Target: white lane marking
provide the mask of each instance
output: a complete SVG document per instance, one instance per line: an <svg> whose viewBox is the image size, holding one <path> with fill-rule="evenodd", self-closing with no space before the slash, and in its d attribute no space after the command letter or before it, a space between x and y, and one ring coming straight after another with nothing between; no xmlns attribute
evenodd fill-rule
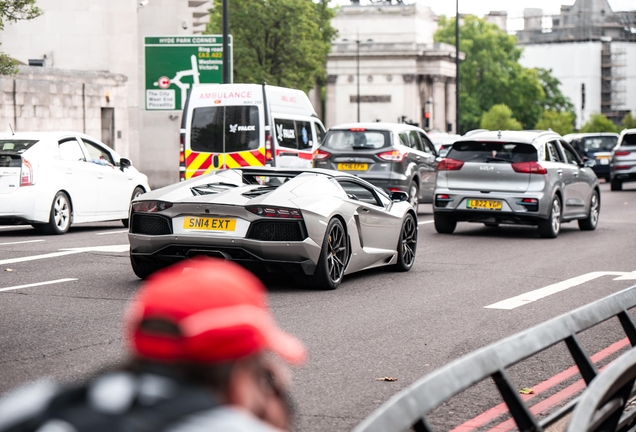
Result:
<svg viewBox="0 0 636 432"><path fill-rule="evenodd" d="M79 280L76 278L64 278L66 279L61 279L50 281L35 283L23 285L4 288L0 288L0 292L20 289L38 286L48 285L61 283L66 282L74 281Z"/></svg>
<svg viewBox="0 0 636 432"><path fill-rule="evenodd" d="M418 225L429 224L434 222L434 220L425 220L427 221L422 221L418 222Z"/></svg>
<svg viewBox="0 0 636 432"><path fill-rule="evenodd" d="M112 231L97 233L94 235L104 235L115 234L124 233L128 233L129 231L127 228L126 230Z"/></svg>
<svg viewBox="0 0 636 432"><path fill-rule="evenodd" d="M124 252L129 251L130 245L126 244L122 245L102 246L67 249L60 249L60 252L55 252L46 254L16 258L4 260L0 260L0 265L11 264L35 260L51 258L87 252Z"/></svg>
<svg viewBox="0 0 636 432"><path fill-rule="evenodd" d="M510 310L527 304L579 285L604 276L620 276L613 280L636 280L636 272L610 272L598 271L585 274L538 289L486 306L484 308Z"/></svg>
<svg viewBox="0 0 636 432"><path fill-rule="evenodd" d="M22 241L16 242L0 243L0 246L8 245L23 244L30 243L43 242L46 240L39 239L41 240L36 240Z"/></svg>

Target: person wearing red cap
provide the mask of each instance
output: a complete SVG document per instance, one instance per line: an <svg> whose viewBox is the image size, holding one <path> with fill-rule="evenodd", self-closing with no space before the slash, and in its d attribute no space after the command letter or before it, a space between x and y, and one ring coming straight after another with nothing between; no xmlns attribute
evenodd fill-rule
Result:
<svg viewBox="0 0 636 432"><path fill-rule="evenodd" d="M152 275L136 295L124 317L124 331L132 359L127 367L101 374L79 387L62 389L49 381L36 383L19 390L0 401L0 431L76 432L89 431L156 431L179 432L217 431L240 432L271 432L291 429L291 406L288 393L289 377L278 357L293 365L300 365L305 361L307 354L301 342L278 327L267 305L266 291L259 279L237 264L218 259L197 259L179 263ZM30 404L31 409L16 409L21 402Z"/></svg>

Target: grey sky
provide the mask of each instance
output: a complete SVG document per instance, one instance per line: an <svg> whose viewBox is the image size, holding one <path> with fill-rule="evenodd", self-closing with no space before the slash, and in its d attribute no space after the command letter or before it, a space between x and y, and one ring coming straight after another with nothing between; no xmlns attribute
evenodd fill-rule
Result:
<svg viewBox="0 0 636 432"><path fill-rule="evenodd" d="M522 28L523 24L522 16L524 8L539 8L543 9L545 14L550 15L559 13L561 4L570 5L574 4L575 0L466 0L459 0L460 13L469 13L481 16L491 11L507 11L509 17L508 24L509 30L516 30ZM436 14L455 15L455 0L405 0L405 2L410 3L416 2L425 4L431 7ZM610 5L614 11L627 10L636 10L636 0L609 0ZM333 2L342 5L350 4L349 0L337 0ZM362 0L363 5L366 1Z"/></svg>

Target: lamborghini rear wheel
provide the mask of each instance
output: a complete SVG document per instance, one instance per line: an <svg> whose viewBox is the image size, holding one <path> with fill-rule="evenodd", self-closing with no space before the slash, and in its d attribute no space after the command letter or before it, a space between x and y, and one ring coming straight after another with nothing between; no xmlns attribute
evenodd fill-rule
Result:
<svg viewBox="0 0 636 432"><path fill-rule="evenodd" d="M318 263L313 276L307 276L301 277L302 282L316 289L333 290L339 286L344 276L346 266L349 256L349 246L345 230L341 221L334 217L329 223L326 230Z"/></svg>

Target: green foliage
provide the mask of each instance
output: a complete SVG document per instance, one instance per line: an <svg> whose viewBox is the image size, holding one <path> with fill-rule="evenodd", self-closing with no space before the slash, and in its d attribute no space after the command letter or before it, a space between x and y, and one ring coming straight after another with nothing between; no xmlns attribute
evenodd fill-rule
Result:
<svg viewBox="0 0 636 432"><path fill-rule="evenodd" d="M636 128L636 116L632 115L631 111L623 117L622 122L623 127L629 129Z"/></svg>
<svg viewBox="0 0 636 432"><path fill-rule="evenodd" d="M542 114L540 119L535 126L535 129L542 130L546 130L550 129L562 135L568 134L574 132L574 125L575 115L570 111L562 111L548 110L546 109Z"/></svg>
<svg viewBox="0 0 636 432"><path fill-rule="evenodd" d="M479 127L483 114L497 104L504 104L510 108L523 127L527 129L534 127L545 108L559 111L571 109L571 104L561 93L558 87L560 83L550 75L550 71L525 68L518 63L523 51L517 45L516 37L508 34L495 25L477 17L469 15L464 17L460 30L460 50L467 55L460 65L460 130L467 131ZM441 16L438 22L438 29L435 35L435 41L455 44L455 19Z"/></svg>
<svg viewBox="0 0 636 432"><path fill-rule="evenodd" d="M12 23L21 20L31 20L42 14L42 12L35 4L35 0L0 0L0 32L4 29L5 23ZM11 75L17 73L17 62L6 54L0 52L0 75Z"/></svg>
<svg viewBox="0 0 636 432"><path fill-rule="evenodd" d="M604 115L596 113L591 115L589 120L584 124L580 131L584 133L593 132L618 132L618 129L615 124Z"/></svg>
<svg viewBox="0 0 636 432"><path fill-rule="evenodd" d="M545 98L543 102L544 108L548 110L560 112L570 112L574 116L574 106L569 99L562 94L559 88L561 82L556 78L551 75L552 70L540 69L537 69L538 76L545 94Z"/></svg>
<svg viewBox="0 0 636 432"><path fill-rule="evenodd" d="M480 126L482 129L495 130L522 130L522 124L512 117L512 110L504 104L498 104L492 106L490 110L483 114Z"/></svg>
<svg viewBox="0 0 636 432"><path fill-rule="evenodd" d="M229 5L229 32L233 35L234 75L234 82L256 83L267 82L271 84L301 89L307 91L314 87L315 81L324 79L325 73L326 58L331 48L331 44L337 33L330 23L335 14L335 10L329 6L329 0L320 0L316 2L309 0L230 0ZM213 7L210 11L210 21L206 29L206 34L222 34L222 0L214 0Z"/></svg>

